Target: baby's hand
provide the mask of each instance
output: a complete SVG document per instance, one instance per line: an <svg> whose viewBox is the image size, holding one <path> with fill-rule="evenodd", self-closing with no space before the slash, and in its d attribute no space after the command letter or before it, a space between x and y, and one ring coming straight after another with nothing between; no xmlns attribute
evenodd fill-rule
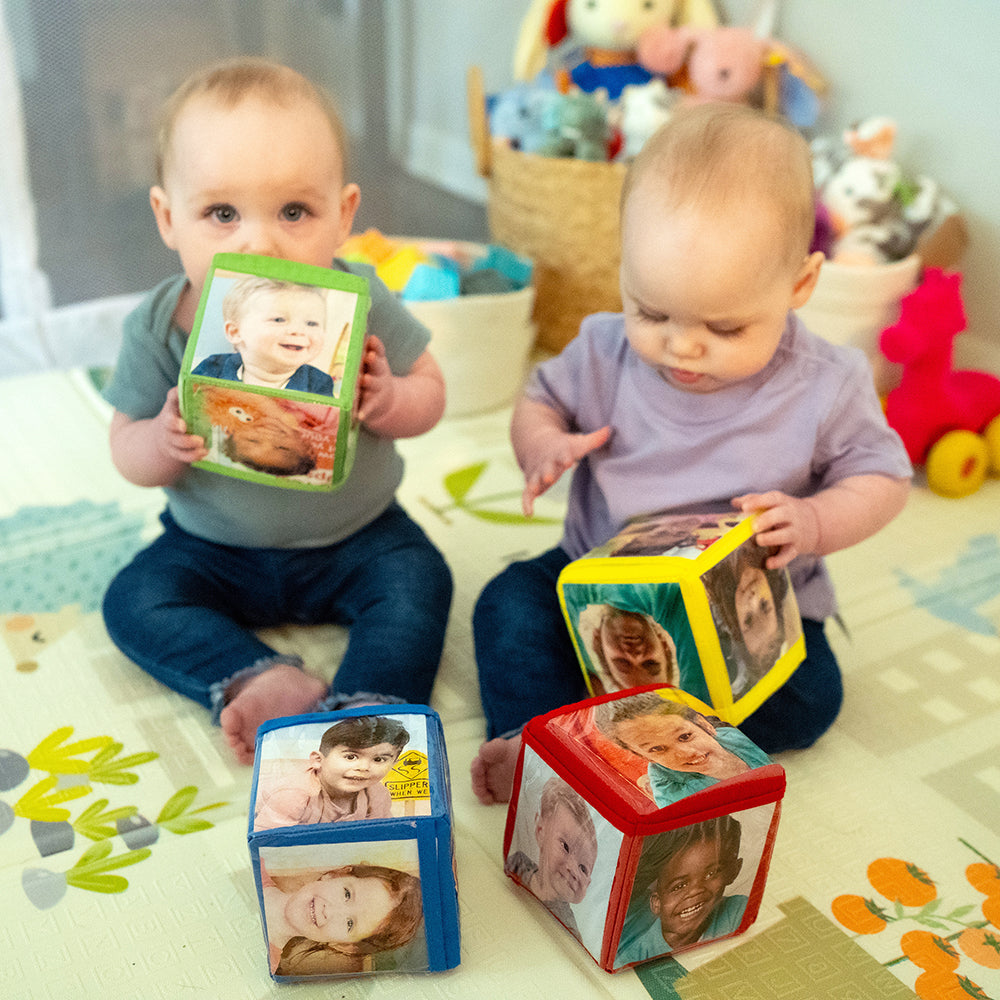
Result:
<svg viewBox="0 0 1000 1000"><path fill-rule="evenodd" d="M591 452L603 446L609 439L612 430L608 425L595 431L587 433L564 433L546 437L545 447L527 461L522 454L522 464L526 483L522 498L522 508L526 516L532 517L535 499L546 491L569 469Z"/></svg>
<svg viewBox="0 0 1000 1000"><path fill-rule="evenodd" d="M177 387L169 389L162 411L154 418L154 439L159 449L167 458L187 464L207 457L208 453L202 437L187 433L187 426L180 413Z"/></svg>
<svg viewBox="0 0 1000 1000"><path fill-rule="evenodd" d="M778 491L771 491L761 494L750 494L734 498L732 505L746 514L756 513L755 536L758 543L764 548L777 548L776 552L768 558L765 565L769 569L780 569L786 566L798 555L818 552L820 538L820 525L816 509L809 498L795 498Z"/></svg>
<svg viewBox="0 0 1000 1000"><path fill-rule="evenodd" d="M359 381L359 399L358 418L363 422L377 421L379 417L390 410L394 401L395 381L388 362L384 346L377 336L371 335L366 339Z"/></svg>

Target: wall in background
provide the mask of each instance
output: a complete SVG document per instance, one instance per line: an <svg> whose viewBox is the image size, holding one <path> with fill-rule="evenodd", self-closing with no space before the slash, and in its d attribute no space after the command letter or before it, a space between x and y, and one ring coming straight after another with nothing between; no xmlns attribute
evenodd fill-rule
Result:
<svg viewBox="0 0 1000 1000"><path fill-rule="evenodd" d="M442 185L467 198L485 202L486 185L475 169L468 131L466 77L470 65L482 67L487 92L498 91L512 84L512 58L520 23L529 0L410 0L387 5L388 99L392 148L399 159L417 176Z"/></svg>
<svg viewBox="0 0 1000 1000"><path fill-rule="evenodd" d="M1000 161L1000 75L996 54L1000 41L1000 2L989 0L779 0L776 34L806 54L832 85L816 134L836 134L857 119L882 114L898 121L897 158L905 169L930 175L959 203L968 224L970 245L961 265L970 332L959 339L958 352L961 362L1000 368L1000 188L993 176ZM511 85L511 60L519 26L530 0L414 0L398 5L408 11L413 64L420 69L396 111L397 142L410 169L470 198L484 198L485 186L475 172L467 135L464 74L471 63L482 65L488 92ZM760 6L759 0L717 0L717 8L729 23L753 24Z"/></svg>

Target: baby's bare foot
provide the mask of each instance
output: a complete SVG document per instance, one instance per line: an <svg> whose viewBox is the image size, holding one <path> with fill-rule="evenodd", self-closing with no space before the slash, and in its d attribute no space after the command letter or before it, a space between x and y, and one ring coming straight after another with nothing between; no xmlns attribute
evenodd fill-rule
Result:
<svg viewBox="0 0 1000 1000"><path fill-rule="evenodd" d="M514 776L522 738L518 735L511 738L496 738L483 743L480 748L478 756L472 761L471 768L472 788L479 801L486 805L508 802L511 797Z"/></svg>
<svg viewBox="0 0 1000 1000"><path fill-rule="evenodd" d="M240 763L248 764L253 763L257 728L264 722L276 718L299 714L312 708L326 692L326 683L289 664L280 663L250 678L220 713L220 725L227 742Z"/></svg>

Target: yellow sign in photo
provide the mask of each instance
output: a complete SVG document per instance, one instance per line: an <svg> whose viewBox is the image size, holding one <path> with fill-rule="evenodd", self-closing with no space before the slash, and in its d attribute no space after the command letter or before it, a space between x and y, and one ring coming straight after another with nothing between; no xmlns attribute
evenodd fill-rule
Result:
<svg viewBox="0 0 1000 1000"><path fill-rule="evenodd" d="M403 799L430 799L430 787L428 761L427 755L417 750L409 750L401 754L395 765L383 781L394 800Z"/></svg>

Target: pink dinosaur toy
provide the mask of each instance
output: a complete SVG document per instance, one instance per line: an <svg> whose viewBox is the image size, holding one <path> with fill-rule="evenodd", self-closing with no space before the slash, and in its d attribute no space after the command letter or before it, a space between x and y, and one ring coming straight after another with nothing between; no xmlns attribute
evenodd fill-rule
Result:
<svg viewBox="0 0 1000 1000"><path fill-rule="evenodd" d="M902 299L900 321L881 332L880 349L888 360L903 365L900 385L888 393L885 410L888 422L900 435L913 464L928 464L928 486L944 495L961 496L978 489L989 465L995 475L1000 468L1000 378L975 370L953 370L953 340L967 325L960 292L961 274L946 274L939 268L926 269L921 285ZM953 466L932 482L930 463L935 445L943 444L950 436ZM980 446L970 439L986 435Z"/></svg>

